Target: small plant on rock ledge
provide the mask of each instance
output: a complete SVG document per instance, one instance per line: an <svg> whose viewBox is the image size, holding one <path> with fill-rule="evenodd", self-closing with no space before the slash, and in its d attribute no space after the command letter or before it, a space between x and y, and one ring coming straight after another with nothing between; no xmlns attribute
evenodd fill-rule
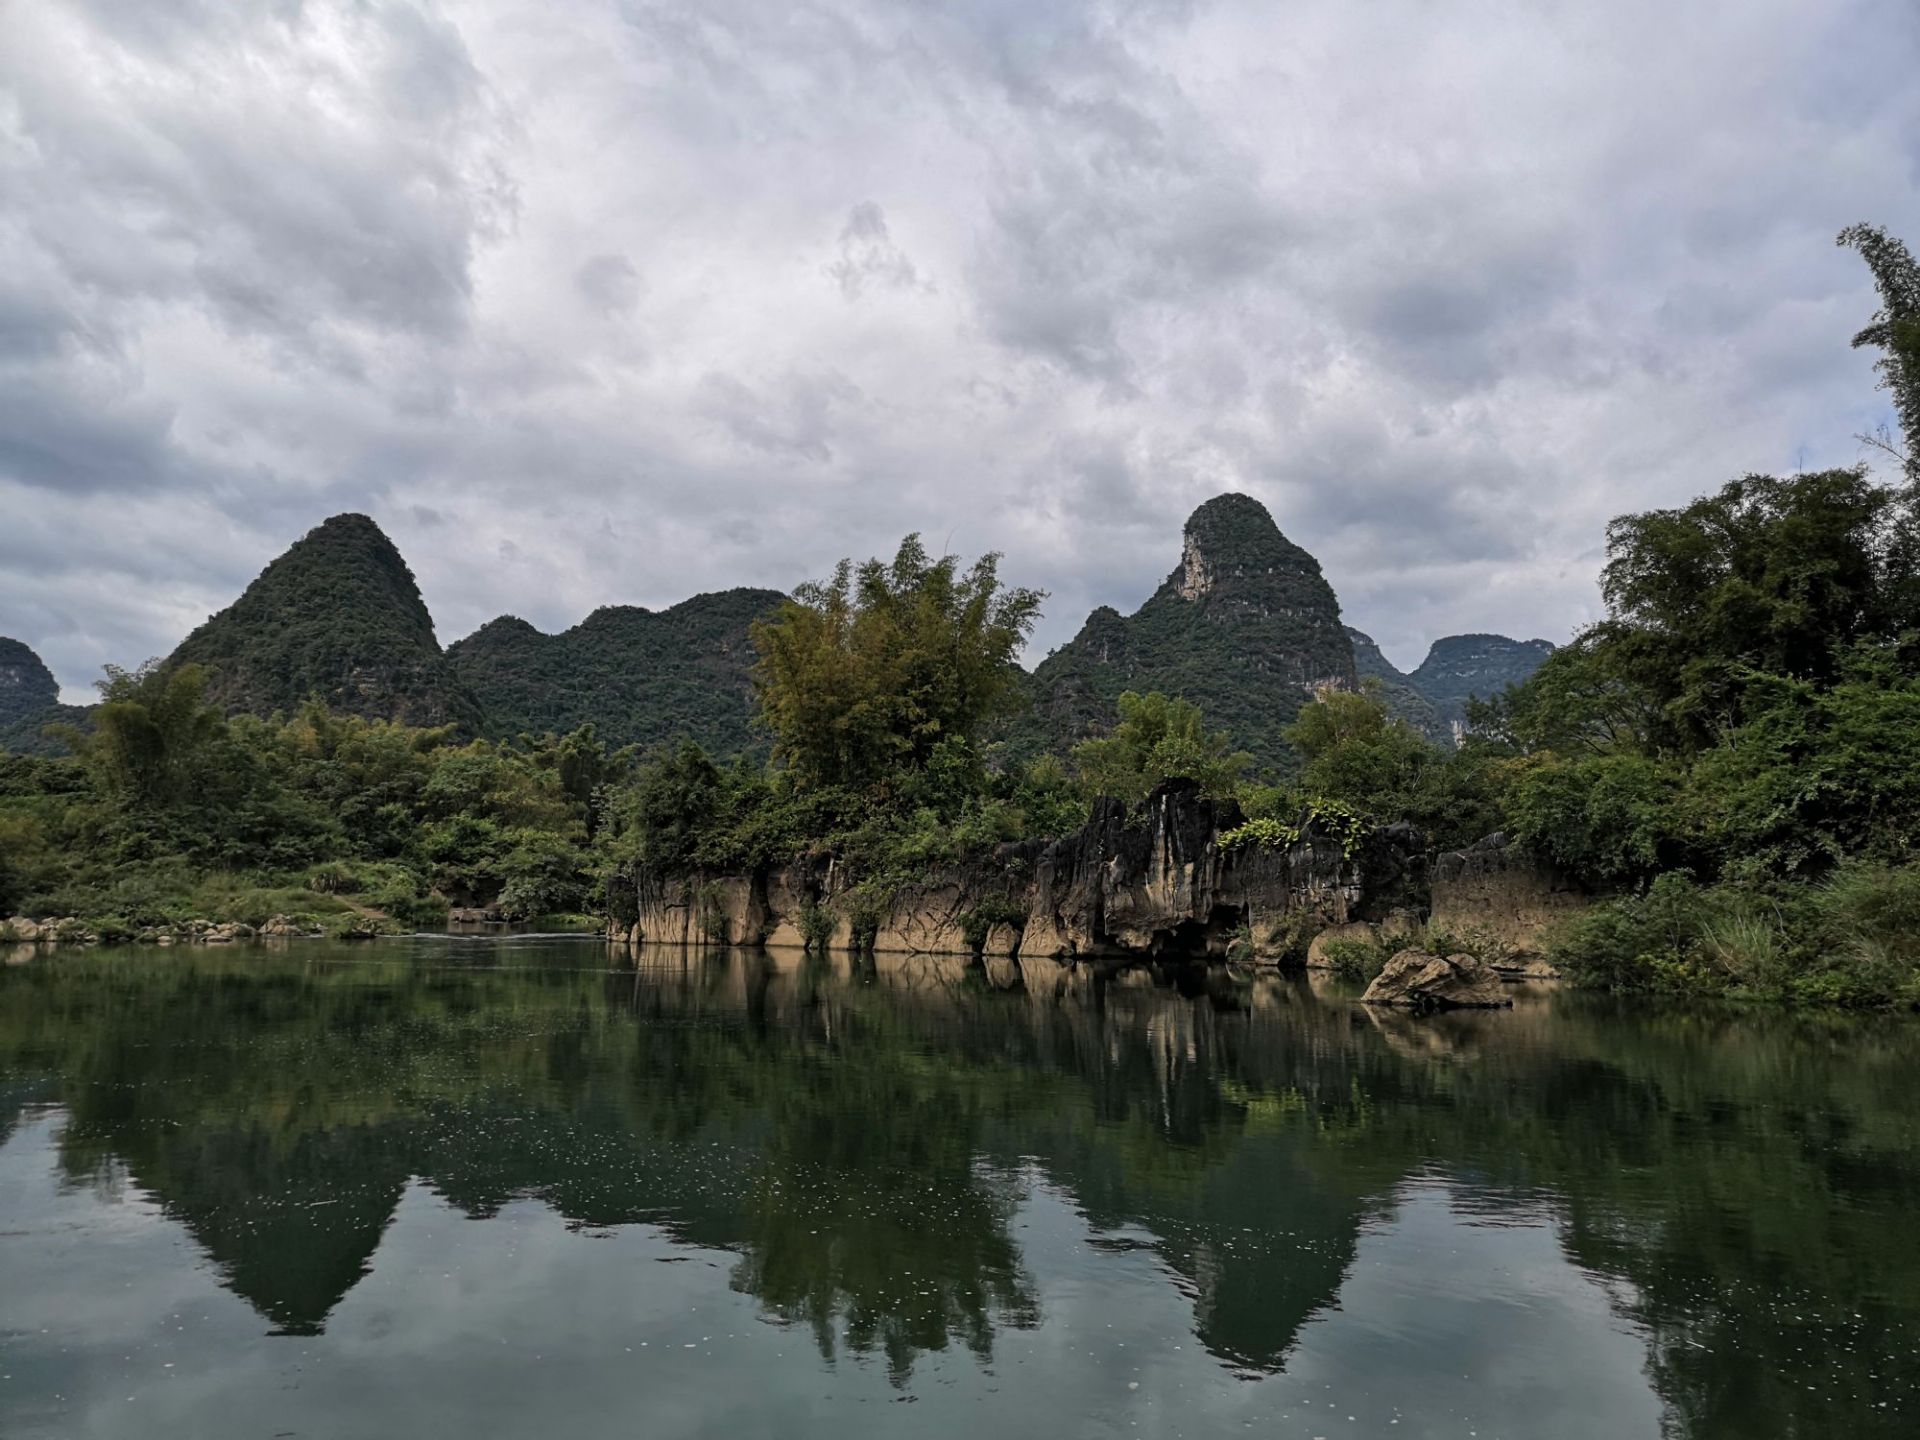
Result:
<svg viewBox="0 0 1920 1440"><path fill-rule="evenodd" d="M1223 852L1232 853L1243 848L1282 849L1290 848L1300 840L1302 834L1298 828L1272 818L1255 818L1221 834L1217 843Z"/></svg>
<svg viewBox="0 0 1920 1440"><path fill-rule="evenodd" d="M892 888L874 880L866 880L852 887L846 894L845 907L850 929L848 947L857 953L873 951L881 923L892 903Z"/></svg>
<svg viewBox="0 0 1920 1440"><path fill-rule="evenodd" d="M798 927L805 950L823 952L829 948L835 926L835 917L827 907L812 902L802 906L798 920Z"/></svg>
<svg viewBox="0 0 1920 1440"><path fill-rule="evenodd" d="M1393 953L1391 947L1376 941L1357 939L1333 939L1324 946L1325 963L1329 971L1342 978L1353 981L1370 981L1379 974Z"/></svg>
<svg viewBox="0 0 1920 1440"><path fill-rule="evenodd" d="M1302 830L1317 827L1339 843L1344 857L1351 860L1371 828L1371 822L1361 813L1342 802L1321 798L1307 800Z"/></svg>
<svg viewBox="0 0 1920 1440"><path fill-rule="evenodd" d="M1341 802L1322 798L1305 801L1298 826L1270 817L1251 819L1221 835L1218 844L1223 851L1230 853L1249 846L1265 849L1287 849L1299 843L1308 832L1316 828L1340 844L1344 858L1351 860L1371 828L1371 822L1362 814Z"/></svg>
<svg viewBox="0 0 1920 1440"><path fill-rule="evenodd" d="M958 922L963 938L971 951L979 953L984 947L987 936L996 925L1023 926L1027 915L1026 909L1011 899L1004 897L990 897L958 917Z"/></svg>

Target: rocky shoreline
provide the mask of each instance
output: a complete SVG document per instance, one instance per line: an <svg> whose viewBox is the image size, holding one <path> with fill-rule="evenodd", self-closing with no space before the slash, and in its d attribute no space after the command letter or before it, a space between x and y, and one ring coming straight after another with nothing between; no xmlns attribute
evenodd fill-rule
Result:
<svg viewBox="0 0 1920 1440"><path fill-rule="evenodd" d="M168 946L178 944L228 944L259 939L315 938L329 935L335 938L370 938L387 932L376 920L359 920L341 929L331 930L284 915L275 915L258 927L244 923L195 919L168 926L148 926L108 931L72 916L40 920L18 915L0 921L0 943L27 944L74 944L129 943Z"/></svg>

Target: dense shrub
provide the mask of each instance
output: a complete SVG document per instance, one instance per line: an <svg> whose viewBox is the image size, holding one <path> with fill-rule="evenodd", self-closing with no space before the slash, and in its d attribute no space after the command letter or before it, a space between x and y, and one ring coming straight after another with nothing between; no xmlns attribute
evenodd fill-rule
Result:
<svg viewBox="0 0 1920 1440"><path fill-rule="evenodd" d="M1864 1007L1910 1006L1920 1003L1920 865L1893 866L1848 865L1823 884L1789 883L1765 889L1739 884L1702 886L1675 872L1660 876L1642 893L1604 903L1565 926L1550 948L1550 957L1563 974L1580 984L1617 991L1713 994L1744 998Z"/></svg>

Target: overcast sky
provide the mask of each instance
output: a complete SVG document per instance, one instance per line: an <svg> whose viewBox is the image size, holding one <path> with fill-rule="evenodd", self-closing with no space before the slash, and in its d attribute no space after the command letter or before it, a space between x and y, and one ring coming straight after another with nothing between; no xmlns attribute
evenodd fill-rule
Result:
<svg viewBox="0 0 1920 1440"><path fill-rule="evenodd" d="M1182 518L1210 494L1246 490L1323 563L1349 618L1410 667L1436 636L1479 628L1559 640L1594 615L1603 522L1619 511L1679 501L1745 471L1854 462L1885 404L1850 337L1875 307L1864 269L1832 236L1859 219L1920 239L1920 7L1907 0L1607 0L1318 0L903 3L899 0L0 0L0 631L36 646L79 700L102 665L164 653L304 530L342 509L373 514L416 569L444 642L505 611L561 629L604 602L662 606L704 588L793 584L920 529L937 549L1004 551L1007 578L1053 592L1034 657L1070 637L1095 603L1132 611L1176 562Z"/></svg>

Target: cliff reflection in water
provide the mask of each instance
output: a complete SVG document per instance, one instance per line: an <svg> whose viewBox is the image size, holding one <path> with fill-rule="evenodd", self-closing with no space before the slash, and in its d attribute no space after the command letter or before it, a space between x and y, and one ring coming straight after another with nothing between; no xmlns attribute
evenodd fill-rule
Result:
<svg viewBox="0 0 1920 1440"><path fill-rule="evenodd" d="M363 1275L408 1185L418 1179L472 1217L533 1196L581 1228L650 1223L683 1244L733 1255L730 1283L779 1320L806 1326L823 1352L877 1353L902 1384L921 1355L959 1345L990 1358L999 1334L1046 1322L1016 1222L1036 1186L1066 1198L1114 1250L1149 1249L1191 1303L1196 1337L1223 1364L1252 1375L1283 1369L1306 1321L1336 1304L1365 1226L1389 1215L1410 1182L1437 1175L1477 1214L1553 1223L1569 1260L1600 1277L1649 1345L1649 1368L1677 1434L1813 1434L1842 1412L1856 1435L1904 1434L1920 1343L1920 1263L1908 1222L1920 1172L1914 1043L1900 1025L1625 1012L1563 995L1506 1012L1421 1020L1373 1015L1275 975L1092 976L1053 965L980 970L956 961L883 959L870 968L785 954L644 952L630 969L596 944L354 949L314 943L277 951L58 954L0 971L0 1138L33 1106L63 1113L58 1159L70 1184L138 1186L188 1229L229 1285L281 1333L316 1334Z"/></svg>

